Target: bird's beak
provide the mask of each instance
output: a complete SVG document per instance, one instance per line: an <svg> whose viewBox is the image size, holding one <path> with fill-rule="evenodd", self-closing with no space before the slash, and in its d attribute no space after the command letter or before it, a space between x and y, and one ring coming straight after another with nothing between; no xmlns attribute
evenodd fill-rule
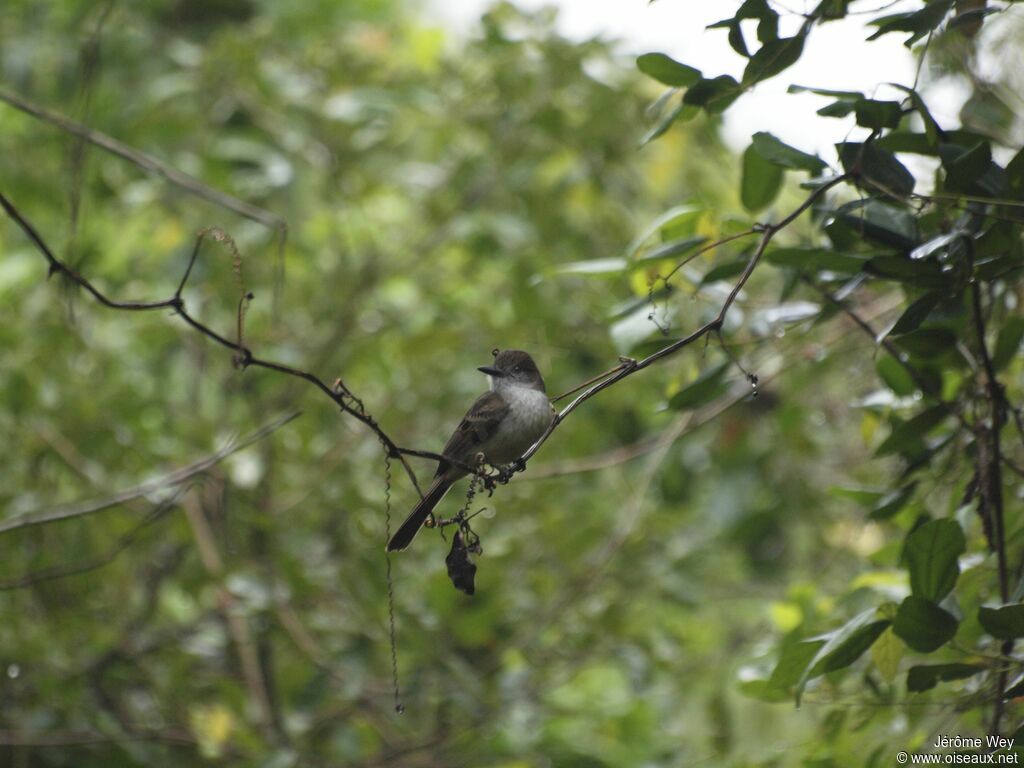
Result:
<svg viewBox="0 0 1024 768"><path fill-rule="evenodd" d="M491 366L485 366L477 368L479 371L496 378L501 378L504 374L500 370L495 367Z"/></svg>

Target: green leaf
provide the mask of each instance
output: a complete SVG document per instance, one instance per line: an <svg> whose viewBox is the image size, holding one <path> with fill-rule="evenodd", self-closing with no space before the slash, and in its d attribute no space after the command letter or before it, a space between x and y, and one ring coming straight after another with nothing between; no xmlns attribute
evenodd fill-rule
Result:
<svg viewBox="0 0 1024 768"><path fill-rule="evenodd" d="M838 98L851 101L855 101L864 97L861 92L816 88L794 84L788 87L787 93L802 93L806 92L818 95Z"/></svg>
<svg viewBox="0 0 1024 768"><path fill-rule="evenodd" d="M625 259L611 257L584 261L570 262L558 265L555 269L555 273L564 274L601 275L618 273L627 268L628 264Z"/></svg>
<svg viewBox="0 0 1024 768"><path fill-rule="evenodd" d="M632 260L631 264L635 265L679 256L695 249L704 244L708 238L704 236L692 236L670 241Z"/></svg>
<svg viewBox="0 0 1024 768"><path fill-rule="evenodd" d="M953 191L968 193L977 190L976 184L992 165L991 148L987 141L981 141L965 151L956 145L946 144L940 145L939 152L943 166L946 171L946 187Z"/></svg>
<svg viewBox="0 0 1024 768"><path fill-rule="evenodd" d="M640 146L644 146L662 135L678 120L685 121L694 118L699 112L699 108L680 103L661 117L656 123L639 141Z"/></svg>
<svg viewBox="0 0 1024 768"><path fill-rule="evenodd" d="M821 116L835 118L844 118L856 110L856 102L844 100L839 100L816 111Z"/></svg>
<svg viewBox="0 0 1024 768"><path fill-rule="evenodd" d="M951 663L943 664L911 667L907 676L907 691L917 693L932 689L940 682L964 679L986 671L987 667L975 664Z"/></svg>
<svg viewBox="0 0 1024 768"><path fill-rule="evenodd" d="M743 258L738 260L717 265L704 274L700 282L701 286L710 284L718 281L727 280L740 274L747 266L749 259Z"/></svg>
<svg viewBox="0 0 1024 768"><path fill-rule="evenodd" d="M1008 319L998 334L992 355L992 361L994 368L998 371L1006 367L1018 354L1024 334L1024 317L1013 317Z"/></svg>
<svg viewBox="0 0 1024 768"><path fill-rule="evenodd" d="M912 594L939 603L955 586L959 573L958 558L966 551L966 542L961 526L953 519L940 519L926 522L908 535L904 550L904 559L909 571Z"/></svg>
<svg viewBox="0 0 1024 768"><path fill-rule="evenodd" d="M948 291L950 277L937 263L924 261L913 261L901 256L884 256L871 259L864 267L864 271L879 278L898 281L906 284L912 288L941 291Z"/></svg>
<svg viewBox="0 0 1024 768"><path fill-rule="evenodd" d="M907 421L899 424L893 428L890 434L874 453L876 457L905 452L920 444L921 440L925 435L944 421L947 417L948 413L944 406L937 405L925 410Z"/></svg>
<svg viewBox="0 0 1024 768"><path fill-rule="evenodd" d="M907 486L890 492L878 501L869 514L869 519L874 520L885 520L894 516L905 508L907 504L912 497L916 488L916 483L912 483Z"/></svg>
<svg viewBox="0 0 1024 768"><path fill-rule="evenodd" d="M855 254L849 254L825 248L813 248L789 247L770 250L765 255L765 260L775 265L795 268L810 272L815 272L824 270L849 274L859 273L868 261L865 257Z"/></svg>
<svg viewBox="0 0 1024 768"><path fill-rule="evenodd" d="M799 34L793 37L769 40L751 57L745 68L742 80L744 86L748 86L777 75L798 61L802 53L806 35Z"/></svg>
<svg viewBox="0 0 1024 768"><path fill-rule="evenodd" d="M912 260L916 261L924 259L939 251L947 248L958 239L964 237L964 232L956 228L954 231L944 233L935 237L912 250L909 255Z"/></svg>
<svg viewBox="0 0 1024 768"><path fill-rule="evenodd" d="M645 74L666 85L676 87L690 87L701 79L701 71L695 68L681 63L662 53L647 53L638 57L636 63L639 70Z"/></svg>
<svg viewBox="0 0 1024 768"><path fill-rule="evenodd" d="M1024 199L1024 149L1021 149L1011 160L1006 167L1008 192L1011 197L1016 200L1020 200Z"/></svg>
<svg viewBox="0 0 1024 768"><path fill-rule="evenodd" d="M765 159L774 164L786 169L807 171L813 175L821 173L828 165L818 157L798 150L784 143L768 132L758 132L752 136L752 147Z"/></svg>
<svg viewBox="0 0 1024 768"><path fill-rule="evenodd" d="M884 279L900 281L919 288L943 288L947 282L940 266L933 262L918 260L914 260L901 256L881 256L870 259L863 269L870 274Z"/></svg>
<svg viewBox="0 0 1024 768"><path fill-rule="evenodd" d="M799 682L822 646L826 644L824 640L807 640L791 643L783 647L780 657L769 679L769 684L776 689L787 691Z"/></svg>
<svg viewBox="0 0 1024 768"><path fill-rule="evenodd" d="M684 104L702 107L710 114L718 114L725 111L742 93L740 85L732 76L722 75L711 79L701 79L689 88L683 98Z"/></svg>
<svg viewBox="0 0 1024 768"><path fill-rule="evenodd" d="M836 217L862 236L905 251L910 251L918 244L917 219L908 211L874 200L851 202L840 207L836 212Z"/></svg>
<svg viewBox="0 0 1024 768"><path fill-rule="evenodd" d="M996 638L1006 640L1018 638L1024 636L1024 604L1011 604L997 608L983 607L979 608L978 615L979 622L988 634Z"/></svg>
<svg viewBox="0 0 1024 768"><path fill-rule="evenodd" d="M1004 692L1004 699L1009 700L1024 696L1024 674L1015 679ZM1024 736L1021 732L1024 731L1024 726L1019 726L1014 736L1020 735Z"/></svg>
<svg viewBox="0 0 1024 768"><path fill-rule="evenodd" d="M890 626L886 628L872 647L871 652L872 661L884 679L889 682L894 680L898 672L899 664L904 654L904 644L895 634Z"/></svg>
<svg viewBox="0 0 1024 768"><path fill-rule="evenodd" d="M913 88L896 83L892 86L907 93L913 108L920 116L925 128L925 136L930 145L936 146L939 138L944 133L932 115L920 94Z"/></svg>
<svg viewBox="0 0 1024 768"><path fill-rule="evenodd" d="M956 334L949 330L943 329L920 329L911 333L899 337L894 341L898 346L906 351L913 357L926 360L935 359L955 349L957 339Z"/></svg>
<svg viewBox="0 0 1024 768"><path fill-rule="evenodd" d="M647 241L656 234L660 233L664 236L665 231L670 230L694 220L700 215L702 209L696 206L682 205L673 207L658 216L637 235L626 249L625 257L628 259L634 257Z"/></svg>
<svg viewBox="0 0 1024 768"><path fill-rule="evenodd" d="M875 610L871 609L860 614L839 629L822 637L826 642L817 652L797 683L795 694L797 707L807 683L820 675L849 666L868 650L877 639L891 623L888 619L875 620Z"/></svg>
<svg viewBox="0 0 1024 768"><path fill-rule="evenodd" d="M885 354L880 356L876 362L876 371L884 383L897 395L903 397L912 395L918 388L912 377L905 367L891 355Z"/></svg>
<svg viewBox="0 0 1024 768"><path fill-rule="evenodd" d="M672 396L668 403L669 408L673 410L691 409L703 405L719 396L725 389L724 377L729 366L728 363L723 363L704 372L690 384Z"/></svg>
<svg viewBox="0 0 1024 768"><path fill-rule="evenodd" d="M899 124L903 114L902 108L899 102L868 99L859 99L855 104L856 121L858 125L877 130L885 128L896 128Z"/></svg>
<svg viewBox="0 0 1024 768"><path fill-rule="evenodd" d="M903 600L893 622L893 630L910 648L923 653L929 653L938 649L952 638L956 633L959 622L954 616L929 600L912 594Z"/></svg>
<svg viewBox="0 0 1024 768"><path fill-rule="evenodd" d="M869 24L879 27L877 31L870 36L867 40L874 40L885 34L896 32L908 32L912 34L904 43L908 48L939 26L953 5L953 0L930 0L921 10L894 14L874 19Z"/></svg>
<svg viewBox="0 0 1024 768"><path fill-rule="evenodd" d="M768 161L750 145L745 151L742 158L741 201L744 207L752 213L763 209L775 200L781 188L783 179L783 171L781 167Z"/></svg>
<svg viewBox="0 0 1024 768"><path fill-rule="evenodd" d="M927 293L910 304L889 331L888 335L901 335L915 330L924 322L940 300L940 295L936 293Z"/></svg>
<svg viewBox="0 0 1024 768"><path fill-rule="evenodd" d="M931 140L927 134L904 131L894 131L876 140L876 146L891 152L927 155L938 155L937 143Z"/></svg>
<svg viewBox="0 0 1024 768"><path fill-rule="evenodd" d="M880 192L900 197L906 197L913 192L915 184L914 177L892 152L878 147L876 143L844 142L836 145L841 163L847 172L867 181L867 186L874 192Z"/></svg>

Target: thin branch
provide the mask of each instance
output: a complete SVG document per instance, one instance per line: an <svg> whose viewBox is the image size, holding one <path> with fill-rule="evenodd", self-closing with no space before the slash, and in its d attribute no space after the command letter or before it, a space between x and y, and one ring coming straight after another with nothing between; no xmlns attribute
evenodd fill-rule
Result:
<svg viewBox="0 0 1024 768"><path fill-rule="evenodd" d="M185 273L174 294L168 299L152 302L120 302L109 299L85 278L55 256L35 229L1 192L0 203L47 259L51 273L60 272L85 289L104 305L114 309L135 310L172 309L191 327L224 347L237 352L236 363L242 367L256 366L306 380L328 397L344 412L360 421L374 432L384 445L389 455L399 460L421 497L422 492L412 469L404 457L408 455L452 462L450 458L431 452L402 448L391 439L339 378L332 387L313 373L255 356L249 347L224 337L188 313L181 294L191 273L203 239L210 231L200 232ZM689 335L661 349L640 361L624 360L612 370L595 378L600 380L585 390L558 413L549 428L521 459L522 464L533 455L572 411L599 392L691 344L712 332L720 332L726 315L758 264L768 245L777 233L788 226L815 203L826 192L849 178L846 174L837 176L813 190L801 204L778 223L761 225L704 246L696 252L702 253L742 237L761 231L762 236L735 285L723 303L717 317ZM566 394L587 386L588 381Z"/></svg>
<svg viewBox="0 0 1024 768"><path fill-rule="evenodd" d="M159 491L167 487L182 484L201 474L233 454L256 443L301 415L301 411L295 411L272 421L241 440L231 440L217 452L154 480L131 487L109 496L44 511L27 512L0 522L0 534L27 527L65 520L98 512Z"/></svg>
<svg viewBox="0 0 1024 768"><path fill-rule="evenodd" d="M268 738L273 738L275 731L273 713L266 679L247 617L236 608L234 597L226 587L218 583L216 590L218 607L236 649L251 703L258 714L261 726ZM192 531L203 567L209 577L219 582L225 574L225 566L200 501L194 493L185 498L184 508L187 520Z"/></svg>
<svg viewBox="0 0 1024 768"><path fill-rule="evenodd" d="M629 361L618 372L586 389L557 414L551 424L541 437L520 459L520 465L534 455L569 414L590 398L628 377L673 354L713 332L718 332L722 328L725 318L740 292L756 268L767 247L776 234L788 226L815 203L827 191L850 178L844 174L835 177L813 190L799 206L777 223L764 225L758 228L762 233L760 241L748 260L742 273L723 303L717 316L687 336L672 343L639 361Z"/></svg>
<svg viewBox="0 0 1024 768"><path fill-rule="evenodd" d="M977 337L978 350L983 366L991 424L979 423L975 433L979 447L978 470L981 497L993 522L994 543L996 550L999 586L1001 601L1006 604L1009 600L1009 569L1007 561L1002 476L1001 430L1006 420L1007 405L1003 388L998 379L986 342L986 330L979 284L975 278L971 283L972 305L972 316ZM1005 705L1004 694L1008 680L1008 670L1006 666L1002 666L997 677L991 733L998 736ZM1008 656L1013 652L1014 640L1008 639L1002 643L1001 651L1004 656ZM971 262L973 268L973 254L970 248Z"/></svg>
<svg viewBox="0 0 1024 768"><path fill-rule="evenodd" d="M181 295L198 254L199 247L204 237L210 235L217 237L217 230L204 230L199 235L185 274L171 298L158 301L117 301L109 298L84 277L64 262L57 258L33 226L1 192L0 205L36 246L47 260L50 274L61 273L84 289L105 306L112 309L135 311L145 311L168 308L172 309L191 327L222 346L236 352L235 363L243 368L253 365L308 381L334 402L342 411L358 420L372 430L386 447L390 455L399 460L409 478L422 497L422 492L412 468L401 454L396 443L386 434L376 421L365 409L361 401L338 379L332 387L313 373L269 360L256 357L248 346L229 340L190 314Z"/></svg>
<svg viewBox="0 0 1024 768"><path fill-rule="evenodd" d="M743 231L717 240L700 247L674 266L667 275L661 278L666 285L676 273L684 266L703 254L736 240L756 234L760 231L756 226Z"/></svg>
<svg viewBox="0 0 1024 768"><path fill-rule="evenodd" d="M170 182L194 195L281 233L283 237L287 231L287 223L278 215L209 186L197 179L167 164L148 154L31 101L0 86L0 100L25 113L88 142Z"/></svg>
<svg viewBox="0 0 1024 768"><path fill-rule="evenodd" d="M93 571L112 563L120 554L137 541L144 530L164 517L178 502L187 487L178 490L172 497L163 501L152 509L149 514L118 539L114 546L102 555L85 561L66 565L53 566L28 573L13 579L0 582L0 591L5 591L23 588L45 582Z"/></svg>
<svg viewBox="0 0 1024 768"><path fill-rule="evenodd" d="M0 746L9 747L37 748L121 744L127 742L159 742L171 745L194 747L197 742L189 732L183 729L168 729L161 731L142 732L137 734L127 734L107 735L95 732L59 731L24 734L14 730L0 731Z"/></svg>

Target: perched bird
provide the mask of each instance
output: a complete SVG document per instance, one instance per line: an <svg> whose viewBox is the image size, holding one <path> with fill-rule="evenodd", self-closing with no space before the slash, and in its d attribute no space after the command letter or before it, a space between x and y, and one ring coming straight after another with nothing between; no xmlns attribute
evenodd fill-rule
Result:
<svg viewBox="0 0 1024 768"><path fill-rule="evenodd" d="M502 350L496 354L493 365L477 369L489 376L490 388L475 401L443 449L442 455L462 465L474 466L480 453L488 464L497 466L515 462L540 438L553 420L554 410L547 396L544 381L530 354L520 350ZM442 460L437 469L432 484L387 545L387 551L399 551L407 548L435 507L455 482L469 473L462 467Z"/></svg>

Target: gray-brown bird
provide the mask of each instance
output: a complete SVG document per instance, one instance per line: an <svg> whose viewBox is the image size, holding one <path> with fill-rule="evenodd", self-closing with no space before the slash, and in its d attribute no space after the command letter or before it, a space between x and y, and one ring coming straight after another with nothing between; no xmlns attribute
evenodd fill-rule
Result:
<svg viewBox="0 0 1024 768"><path fill-rule="evenodd" d="M544 381L530 354L520 350L503 350L496 355L493 364L478 369L489 376L490 389L476 400L444 447L442 454L463 465L474 465L481 452L488 464L499 466L515 462L540 438L553 420L554 410L547 396ZM398 551L407 548L433 510L454 483L469 473L460 466L441 461L429 489L388 543L387 551Z"/></svg>

